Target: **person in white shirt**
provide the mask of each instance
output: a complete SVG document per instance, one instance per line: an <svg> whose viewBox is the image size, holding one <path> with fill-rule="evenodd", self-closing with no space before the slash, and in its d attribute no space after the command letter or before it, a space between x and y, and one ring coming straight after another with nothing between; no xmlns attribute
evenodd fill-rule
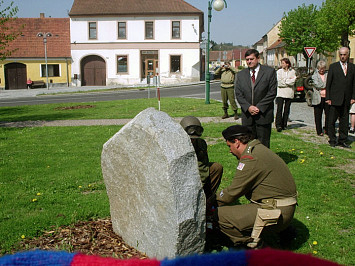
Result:
<svg viewBox="0 0 355 266"><path fill-rule="evenodd" d="M287 128L287 122L289 117L291 102L294 97L294 91L293 86L296 80L296 74L294 70L290 68L291 66L290 60L287 58L282 58L281 61L281 68L277 72L277 83L278 81L276 100L277 107L276 118L275 122L277 131L280 132Z"/></svg>

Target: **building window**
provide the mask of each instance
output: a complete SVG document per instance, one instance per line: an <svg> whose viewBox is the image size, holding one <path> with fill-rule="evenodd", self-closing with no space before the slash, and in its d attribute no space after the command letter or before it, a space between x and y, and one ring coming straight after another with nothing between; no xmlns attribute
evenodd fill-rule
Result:
<svg viewBox="0 0 355 266"><path fill-rule="evenodd" d="M180 73L181 71L181 56L179 55L172 55L170 58L170 72L173 73Z"/></svg>
<svg viewBox="0 0 355 266"><path fill-rule="evenodd" d="M147 22L145 22L145 38L148 39L153 39L154 37L154 29L153 31L154 23L151 21Z"/></svg>
<svg viewBox="0 0 355 266"><path fill-rule="evenodd" d="M60 77L60 69L59 64L48 64L48 77ZM41 77L46 77L46 66L45 64L41 64Z"/></svg>
<svg viewBox="0 0 355 266"><path fill-rule="evenodd" d="M172 21L172 39L180 39L180 21Z"/></svg>
<svg viewBox="0 0 355 266"><path fill-rule="evenodd" d="M118 22L118 39L126 39L126 22Z"/></svg>
<svg viewBox="0 0 355 266"><path fill-rule="evenodd" d="M95 22L89 22L89 39L97 39L97 23Z"/></svg>
<svg viewBox="0 0 355 266"><path fill-rule="evenodd" d="M117 73L128 73L128 56L126 55L118 55L117 58Z"/></svg>

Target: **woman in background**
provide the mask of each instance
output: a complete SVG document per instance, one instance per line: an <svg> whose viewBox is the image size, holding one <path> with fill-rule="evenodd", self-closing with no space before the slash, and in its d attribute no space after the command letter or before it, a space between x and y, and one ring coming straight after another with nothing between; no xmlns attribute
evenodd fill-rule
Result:
<svg viewBox="0 0 355 266"><path fill-rule="evenodd" d="M327 81L326 65L325 61L321 60L317 63L317 68L313 74L312 77L313 83L313 87L319 91L321 96L321 100L320 104L313 106L314 108L314 116L317 135L322 136L327 133L327 127L328 125L327 118L329 111L329 105L325 103L326 91L326 79ZM323 133L322 122L322 116L324 110L325 116L325 124L324 131Z"/></svg>
<svg viewBox="0 0 355 266"><path fill-rule="evenodd" d="M281 61L281 68L277 72L277 78L278 84L276 100L277 107L276 118L276 128L278 133L287 128L287 122L289 117L291 102L294 97L294 91L293 86L296 80L296 74L294 70L290 69L291 65L289 58L282 58Z"/></svg>

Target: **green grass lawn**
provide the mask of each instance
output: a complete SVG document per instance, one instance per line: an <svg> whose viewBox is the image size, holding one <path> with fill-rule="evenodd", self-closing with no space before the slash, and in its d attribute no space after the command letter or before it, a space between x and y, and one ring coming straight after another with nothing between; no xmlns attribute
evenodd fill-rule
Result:
<svg viewBox="0 0 355 266"><path fill-rule="evenodd" d="M110 216L109 204L101 171L100 158L103 144L121 128L121 126L97 126L85 127L72 127L0 128L0 254L9 253L23 237L27 238L36 237L53 226L70 225L79 220L86 220ZM354 211L354 166L355 154L352 150L335 149L325 145L304 142L297 134L289 135L273 131L271 141L271 149L285 160L294 176L299 194L299 203L293 224L297 230L297 236L287 249L302 253L308 253L343 264L355 265ZM60 110L55 108L80 104L61 104L0 108L1 121L115 118L131 118L144 109L151 106L156 107L156 101L146 99L95 103L85 103L80 105L95 105L95 108ZM237 164L236 158L229 154L229 150L221 136L221 131L231 124L225 123L204 123L205 130L203 135L209 144L210 160L222 163L225 168L221 188L228 186L234 175ZM203 100L183 99L163 99L162 110L174 117L181 117L186 115L205 116L219 116L221 112L221 104L214 102L210 105L205 105ZM272 247L281 248L276 240L271 240ZM245 199L240 200L245 203Z"/></svg>
<svg viewBox="0 0 355 266"><path fill-rule="evenodd" d="M152 98L148 99L121 100L102 102L72 103L49 104L8 107L0 107L0 121L28 121L47 120L100 119L120 119L133 118L141 111L149 107L153 107L158 109L158 101ZM161 98L161 110L174 117L181 117L187 115L192 115L200 117L219 116L223 115L222 104L212 99L211 104L204 104L204 100L200 100L185 98ZM79 106L85 107L75 109Z"/></svg>

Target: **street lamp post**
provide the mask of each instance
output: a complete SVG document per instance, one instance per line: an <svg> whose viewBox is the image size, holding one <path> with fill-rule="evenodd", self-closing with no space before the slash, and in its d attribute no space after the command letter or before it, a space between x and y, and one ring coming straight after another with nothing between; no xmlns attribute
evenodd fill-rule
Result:
<svg viewBox="0 0 355 266"><path fill-rule="evenodd" d="M224 0L209 0L208 3L208 30L207 35L206 52L205 73L205 102L206 104L210 104L210 75L209 68L210 48L210 24L212 16L212 2L213 4L213 8L217 11L221 11L224 7L224 5L227 9L227 2Z"/></svg>
<svg viewBox="0 0 355 266"><path fill-rule="evenodd" d="M47 39L48 37L52 37L52 34L49 32L45 33L39 32L37 35L37 37L43 37L43 41L45 50L45 58L46 74L46 82L47 90L49 90L48 75L48 71L47 54Z"/></svg>

